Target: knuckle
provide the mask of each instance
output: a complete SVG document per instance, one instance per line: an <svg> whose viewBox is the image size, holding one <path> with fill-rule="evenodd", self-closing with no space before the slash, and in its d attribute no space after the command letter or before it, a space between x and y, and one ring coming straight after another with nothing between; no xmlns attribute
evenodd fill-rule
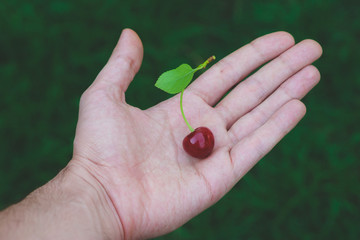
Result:
<svg viewBox="0 0 360 240"><path fill-rule="evenodd" d="M256 124L257 126L261 126L268 118L268 115L266 114L265 113L262 109L256 109L256 110L252 112L251 117Z"/></svg>
<svg viewBox="0 0 360 240"><path fill-rule="evenodd" d="M258 159L259 159L265 156L267 152L267 150L265 146L264 141L260 138L256 136L256 138L254 135L254 143L255 151L258 157Z"/></svg>
<svg viewBox="0 0 360 240"><path fill-rule="evenodd" d="M261 100L265 99L265 98L267 94L266 85L265 87L264 82L255 75L254 74L251 78L251 81L249 81L247 82L248 86L248 91L252 93L256 100L260 101ZM250 78L248 79L250 80Z"/></svg>
<svg viewBox="0 0 360 240"><path fill-rule="evenodd" d="M250 42L249 45L253 50L259 57L259 59L265 59L267 58L260 45L261 41L261 39L259 38L257 39L256 39Z"/></svg>
<svg viewBox="0 0 360 240"><path fill-rule="evenodd" d="M118 86L110 85L109 85L106 92L109 99L110 99L114 102L118 103L123 102L125 102L125 96L124 91L122 91L120 87L120 90Z"/></svg>
<svg viewBox="0 0 360 240"><path fill-rule="evenodd" d="M291 56L286 53L286 52L282 54L278 57L280 63L283 67L283 69L287 69L289 73L297 72L296 71L296 70L291 63L292 62L291 60Z"/></svg>
<svg viewBox="0 0 360 240"><path fill-rule="evenodd" d="M125 55L120 55L117 60L117 61L119 65L120 66L127 71L133 74L134 76L136 73L136 65L135 61L132 57Z"/></svg>

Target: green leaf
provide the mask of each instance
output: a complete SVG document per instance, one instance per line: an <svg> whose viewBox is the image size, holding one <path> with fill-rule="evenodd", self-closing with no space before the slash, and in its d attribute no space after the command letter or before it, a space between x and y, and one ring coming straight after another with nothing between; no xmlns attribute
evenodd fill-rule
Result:
<svg viewBox="0 0 360 240"><path fill-rule="evenodd" d="M155 86L164 91L171 94L175 94L180 92L187 87L187 86L191 81L196 70L192 69L188 64L183 64L181 65L175 69L166 72L160 75L160 76L155 84Z"/></svg>

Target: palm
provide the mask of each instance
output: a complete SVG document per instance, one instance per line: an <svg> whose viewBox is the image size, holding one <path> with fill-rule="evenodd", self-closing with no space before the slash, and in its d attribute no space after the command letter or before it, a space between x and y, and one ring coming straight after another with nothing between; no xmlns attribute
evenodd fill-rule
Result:
<svg viewBox="0 0 360 240"><path fill-rule="evenodd" d="M269 52L251 66L241 71L227 67L224 63L231 65L246 50L250 52L253 47L249 46L233 54L203 75L191 85L184 95L184 107L187 118L194 127L206 126L213 131L215 138L215 147L213 153L205 160L194 159L185 153L182 147L182 140L189 132L181 116L178 95L149 109L142 111L125 103L123 92L118 89L117 83L104 80L113 77L112 70L117 74L128 74L128 83L122 84L123 90L127 86L138 66L130 65L121 70L104 69L94 84L82 98L74 151L74 160L86 167L104 187L119 214L124 230L135 237L137 229L147 229L146 237L165 233L179 226L218 200L265 154L300 120L304 113L303 105L296 100L306 94L317 81L318 75L312 74L306 86L298 81L315 68L304 68L320 55L320 51L315 49L317 45L308 43L302 49L308 48L313 55L304 60L290 59L291 69L278 74L279 79L272 79L274 83L267 89L259 85L249 84L251 79L247 79L243 87L239 86L215 107L213 106L231 86L238 82L244 73L251 72L254 68L284 51L292 45L291 40L280 33L267 36L257 42L258 46L265 48L272 38L282 38L287 45ZM285 86L287 97L275 92L265 100L281 83ZM216 86L225 69L232 72L226 73L228 83ZM284 63L284 60L273 60L273 68ZM289 58L301 50L299 45L292 53L287 53ZM303 67L304 70L292 75ZM118 72L127 70L131 73ZM273 78L275 74L267 73ZM298 85L304 86L299 90Z"/></svg>

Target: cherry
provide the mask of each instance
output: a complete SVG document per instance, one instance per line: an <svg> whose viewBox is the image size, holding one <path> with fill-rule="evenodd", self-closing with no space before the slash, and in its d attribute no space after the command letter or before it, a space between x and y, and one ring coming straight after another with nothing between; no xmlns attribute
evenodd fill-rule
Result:
<svg viewBox="0 0 360 240"><path fill-rule="evenodd" d="M193 157L201 159L205 158L210 155L214 147L214 137L212 133L208 128L204 127L200 127L194 130L186 119L183 107L183 97L185 89L191 81L195 72L206 67L209 63L215 60L215 56L210 56L205 62L194 69L188 64L183 64L175 69L166 72L160 75L158 79L155 84L155 86L164 91L171 94L181 93L180 96L180 108L182 116L191 133L183 139L183 147L186 152Z"/></svg>
<svg viewBox="0 0 360 240"><path fill-rule="evenodd" d="M183 147L186 152L190 155L196 158L203 159L209 156L211 153L214 147L214 136L210 129L206 127L198 127L192 132L184 138L183 143Z"/></svg>

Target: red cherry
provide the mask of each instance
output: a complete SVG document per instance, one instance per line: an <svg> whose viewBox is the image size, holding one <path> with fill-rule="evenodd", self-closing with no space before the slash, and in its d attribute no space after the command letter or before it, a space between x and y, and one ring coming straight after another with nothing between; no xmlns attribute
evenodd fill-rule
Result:
<svg viewBox="0 0 360 240"><path fill-rule="evenodd" d="M190 155L196 158L203 159L209 156L211 153L214 147L214 136L210 129L209 129L205 127L201 127L197 128L183 139L183 147L186 152Z"/></svg>

